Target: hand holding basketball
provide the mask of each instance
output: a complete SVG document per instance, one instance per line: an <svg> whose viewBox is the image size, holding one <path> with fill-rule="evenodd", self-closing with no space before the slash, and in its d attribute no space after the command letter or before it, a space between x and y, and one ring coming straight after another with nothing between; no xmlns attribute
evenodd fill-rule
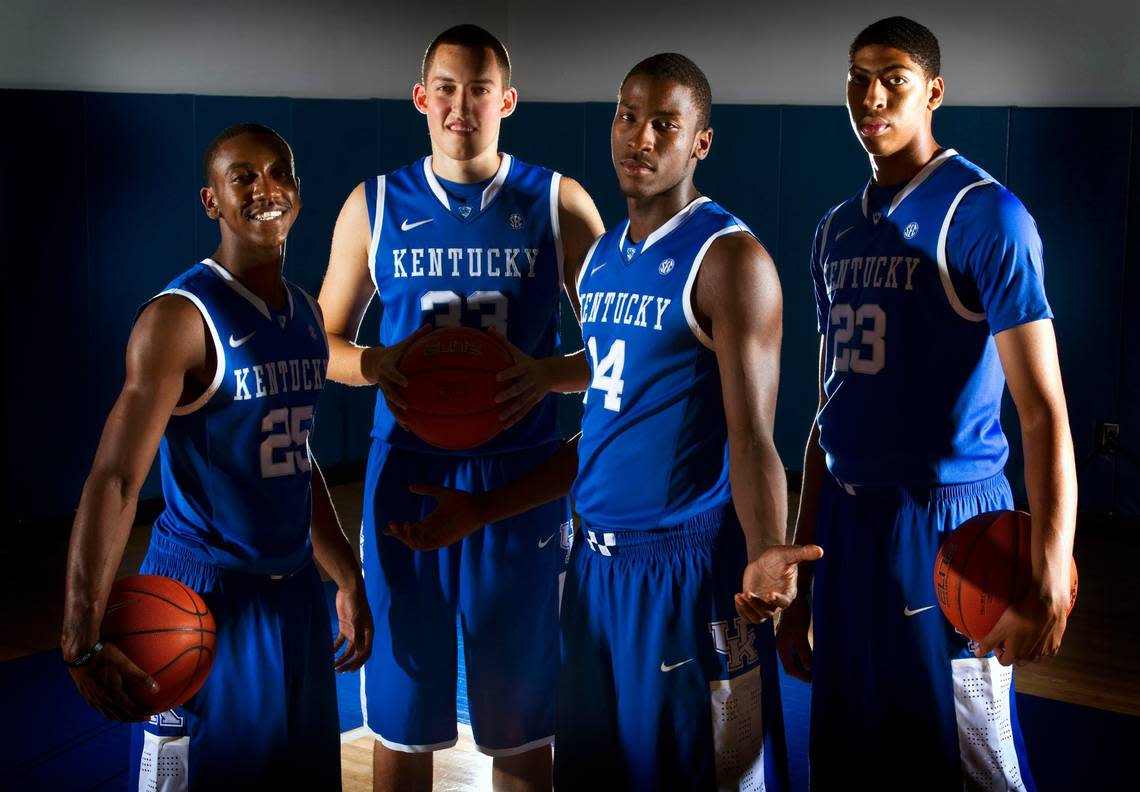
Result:
<svg viewBox="0 0 1140 792"><path fill-rule="evenodd" d="M1018 665L1056 655L1059 650L1072 606L1071 583L1064 574L1065 580L1031 584L1023 596L1010 604L987 635L980 641L975 654L980 658L994 651L1001 665Z"/></svg>
<svg viewBox="0 0 1140 792"><path fill-rule="evenodd" d="M778 611L791 605L797 595L798 563L817 560L823 556L822 547L814 545L775 545L767 548L744 569L742 592L735 595L734 601L739 614L751 623L760 623L770 618Z"/></svg>
<svg viewBox="0 0 1140 792"><path fill-rule="evenodd" d="M553 379L549 371L549 359L538 359L532 358L492 328L488 331L497 337L509 351L514 361L512 366L498 373L497 380L503 386L495 396L495 402L501 406L500 416L505 428L518 422L552 390Z"/></svg>
<svg viewBox="0 0 1140 792"><path fill-rule="evenodd" d="M113 643L105 642L102 650L83 666L68 668L69 672L80 693L89 704L109 719L120 721L144 721L152 715L148 705L136 701L132 693L145 690L153 696L160 690L154 679L135 664Z"/></svg>
<svg viewBox="0 0 1140 792"><path fill-rule="evenodd" d="M361 362L364 378L378 386L397 422L403 426L403 415L407 405L402 389L408 385L407 379L397 366L407 347L432 330L431 325L425 324L399 343L385 347L370 347L364 351Z"/></svg>

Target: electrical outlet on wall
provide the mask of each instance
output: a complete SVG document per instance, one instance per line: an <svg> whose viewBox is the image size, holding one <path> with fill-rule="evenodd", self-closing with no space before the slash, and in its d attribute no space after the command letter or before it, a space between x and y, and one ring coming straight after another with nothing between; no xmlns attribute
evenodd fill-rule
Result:
<svg viewBox="0 0 1140 792"><path fill-rule="evenodd" d="M1097 425L1096 442L1096 451L1101 454L1114 455L1117 453L1119 446L1119 440L1120 428L1118 423L1102 422Z"/></svg>

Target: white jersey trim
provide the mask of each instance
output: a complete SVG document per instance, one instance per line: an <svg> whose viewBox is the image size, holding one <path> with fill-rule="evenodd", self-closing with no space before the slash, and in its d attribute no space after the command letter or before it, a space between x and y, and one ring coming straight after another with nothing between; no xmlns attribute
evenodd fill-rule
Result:
<svg viewBox="0 0 1140 792"><path fill-rule="evenodd" d="M182 289L174 288L160 293L155 299L164 295L177 295L185 298L195 305L201 314L209 329L213 341L216 354L216 367L212 381L205 392L189 404L175 407L171 414L175 416L182 416L190 414L196 411L206 404L218 389L222 381L226 365L224 348L212 318L202 301L195 295Z"/></svg>
<svg viewBox="0 0 1140 792"><path fill-rule="evenodd" d="M250 291L227 270L212 258L207 258L202 262L223 279L230 288L249 302L268 320L272 319L269 309L265 302ZM290 298L290 311L292 310L291 295Z"/></svg>
<svg viewBox="0 0 1140 792"><path fill-rule="evenodd" d="M950 158L957 155L957 151L949 147L930 160L907 184L894 198L886 212L887 217L919 186L936 170L940 167ZM868 208L869 192L874 179L868 181L864 189L862 199L862 211L865 219L868 215Z"/></svg>
<svg viewBox="0 0 1140 792"><path fill-rule="evenodd" d="M314 317L317 321L325 343L326 353L329 352L328 338L324 326L323 312L314 298L306 291L298 287L311 309Z"/></svg>
<svg viewBox="0 0 1140 792"><path fill-rule="evenodd" d="M647 236L641 250L642 255L655 243L672 231L693 213L700 206L712 200L706 196L699 196L679 211L663 224ZM618 250L624 251L629 228L629 221L627 220L619 241Z"/></svg>
<svg viewBox="0 0 1140 792"><path fill-rule="evenodd" d="M682 293L682 306L686 320L691 330L700 343L711 350L715 350L714 341L704 332L696 318L692 305L692 291L699 269L708 250L717 239L726 235L739 232L749 232L746 228L738 224L733 224L714 233L704 242L694 259Z"/></svg>
<svg viewBox="0 0 1140 792"><path fill-rule="evenodd" d="M386 188L386 176L381 175L376 177L377 181L376 197L374 211L375 221L372 226L368 258L369 273L375 288L379 290L376 266L376 255L380 240L383 222L383 216Z"/></svg>
<svg viewBox="0 0 1140 792"><path fill-rule="evenodd" d="M510 169L512 158L508 153L500 153L501 160L500 165L494 177L482 193L480 205L480 211L484 210L494 199L503 187ZM423 167L425 178L432 192L447 212L451 212L446 191L439 181L432 167L433 156L429 155L425 158Z"/></svg>
<svg viewBox="0 0 1140 792"><path fill-rule="evenodd" d="M943 221L937 242L937 262L940 278L949 303L955 313L964 319L974 322L980 322L986 320L986 314L969 310L961 301L955 290L950 276L946 251L948 232L953 216L959 204L968 192L975 188L995 182L991 179L983 179L966 186L960 190L952 202Z"/></svg>
<svg viewBox="0 0 1140 792"><path fill-rule="evenodd" d="M604 232L593 242L582 262L580 270L577 276L575 286L580 303L581 297L581 289L582 283L587 273L588 268L591 262L596 249L601 241L605 236Z"/></svg>
<svg viewBox="0 0 1140 792"><path fill-rule="evenodd" d="M565 280L564 268L565 264L560 223L559 201L561 180L562 176L557 172L553 172L551 181L549 201L550 205L550 221L555 247L560 289L564 288Z"/></svg>

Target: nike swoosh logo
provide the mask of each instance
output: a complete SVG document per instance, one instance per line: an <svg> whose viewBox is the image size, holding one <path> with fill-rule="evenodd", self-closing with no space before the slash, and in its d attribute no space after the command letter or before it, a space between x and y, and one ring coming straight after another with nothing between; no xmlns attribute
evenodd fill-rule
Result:
<svg viewBox="0 0 1140 792"><path fill-rule="evenodd" d="M835 241L837 241L844 235L854 228L854 226L849 226L838 233L835 238Z"/></svg>
<svg viewBox="0 0 1140 792"><path fill-rule="evenodd" d="M660 672L669 672L692 661L695 658L689 658L674 664L668 665L662 661L660 667Z"/></svg>
<svg viewBox="0 0 1140 792"><path fill-rule="evenodd" d="M538 548L542 549L556 536L558 532L554 532L556 533L550 535L547 539L538 541Z"/></svg>
<svg viewBox="0 0 1140 792"><path fill-rule="evenodd" d="M606 262L593 268L590 273L592 275L602 268L605 267L608 262Z"/></svg>
<svg viewBox="0 0 1140 792"><path fill-rule="evenodd" d="M935 605L931 605L916 609L912 609L904 606L904 616L909 617L913 616L936 607Z"/></svg>
<svg viewBox="0 0 1140 792"><path fill-rule="evenodd" d="M401 231L408 231L417 227L433 221L433 218L429 218L417 222L411 223L406 219L400 224Z"/></svg>
<svg viewBox="0 0 1140 792"><path fill-rule="evenodd" d="M235 339L234 335L231 334L229 338L229 346L232 348L237 348L241 346L251 339L255 335L257 331L253 331L240 339Z"/></svg>

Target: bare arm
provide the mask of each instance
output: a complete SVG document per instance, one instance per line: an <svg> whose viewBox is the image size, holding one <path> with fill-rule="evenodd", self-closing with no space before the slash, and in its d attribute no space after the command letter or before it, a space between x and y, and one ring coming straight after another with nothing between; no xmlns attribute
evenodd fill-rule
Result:
<svg viewBox="0 0 1140 792"><path fill-rule="evenodd" d="M581 392L588 386L590 372L584 349L567 355L556 355L541 359L533 359L512 345L511 350L517 365L499 374L500 381L507 383L497 395L497 400L503 404L501 416L507 427L524 417L549 392L562 393ZM593 241L605 231L601 218L591 198L578 182L567 176L560 179L559 200L559 222L563 259L563 285L576 316L581 312L576 286L578 274Z"/></svg>
<svg viewBox="0 0 1140 792"><path fill-rule="evenodd" d="M749 561L736 603L740 614L754 621L762 621L795 599L798 562L817 558L822 552L816 547L786 546L787 480L772 437L779 373L779 354L782 330L782 297L774 263L759 242L747 234L732 234L717 240L710 248L696 280L694 306L698 320L711 331L719 366L729 440L729 460L734 504L746 538Z"/></svg>
<svg viewBox="0 0 1140 792"><path fill-rule="evenodd" d="M981 642L980 655L1004 645L1006 651L998 658L1005 664L1029 661L1057 653L1065 630L1070 602L1070 562L1075 531L1077 490L1073 450L1052 322L1042 319L1000 332L994 337L1020 421L1025 458L1025 475L1032 516L1032 567L1034 584L1021 602L1008 609L988 636Z"/></svg>
<svg viewBox="0 0 1140 792"><path fill-rule="evenodd" d="M107 419L90 473L85 483L71 537L66 572L65 612L61 640L64 661L72 661L97 641L109 591L135 518L139 491L153 461L170 416L182 397L187 377L208 380L204 370L213 351L207 351L205 325L196 308L185 299L171 296L159 298L142 313L129 338L126 359L126 380ZM123 689L129 684L155 684L110 644L91 663L71 672L81 692L93 706L115 719L134 720L149 715L137 707Z"/></svg>
<svg viewBox="0 0 1140 792"><path fill-rule="evenodd" d="M336 606L338 617L338 634L334 640L334 653L345 649L335 662L336 671L353 671L360 667L370 654L373 634L373 622L365 594L360 564L342 528L329 494L323 474L310 452L312 475L312 522L311 535L315 558L337 585Z"/></svg>

